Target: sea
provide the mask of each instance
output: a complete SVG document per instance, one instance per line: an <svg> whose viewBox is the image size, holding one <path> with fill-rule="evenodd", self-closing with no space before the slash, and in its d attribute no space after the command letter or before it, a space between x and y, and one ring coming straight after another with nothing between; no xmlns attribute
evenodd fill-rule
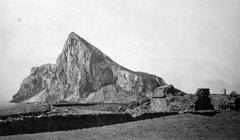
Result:
<svg viewBox="0 0 240 140"><path fill-rule="evenodd" d="M9 106L16 105L16 103L9 103L9 101L0 101L0 108Z"/></svg>

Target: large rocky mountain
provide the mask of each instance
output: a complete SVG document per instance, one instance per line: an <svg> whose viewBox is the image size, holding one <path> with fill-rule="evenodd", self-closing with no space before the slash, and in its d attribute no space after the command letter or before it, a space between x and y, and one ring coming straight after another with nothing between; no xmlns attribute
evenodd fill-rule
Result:
<svg viewBox="0 0 240 140"><path fill-rule="evenodd" d="M65 44L62 52L57 59L56 64L46 64L39 67L33 67L29 76L22 81L19 91L13 96L12 102L20 103L21 102L55 102L64 100L78 102L101 102L108 103L112 102L119 103L123 103L132 101L144 96L150 96L153 91L161 86L166 85L165 81L161 78L154 75L141 72L135 72L123 67L115 62L110 58L85 40L74 33L70 33Z"/></svg>

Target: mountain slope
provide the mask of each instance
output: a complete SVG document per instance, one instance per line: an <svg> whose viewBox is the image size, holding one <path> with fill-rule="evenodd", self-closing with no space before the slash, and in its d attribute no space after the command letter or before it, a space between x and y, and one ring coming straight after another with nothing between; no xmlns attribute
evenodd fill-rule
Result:
<svg viewBox="0 0 240 140"><path fill-rule="evenodd" d="M160 77L150 74L139 72L134 72L118 64L98 49L74 33L70 33L65 44L62 52L57 59L56 64L46 64L39 67L34 67L31 69L31 73L28 77L24 79L18 92L13 97L12 102L53 102L63 100L82 102L117 102L121 103L136 100L141 96L149 96L157 87L166 85L165 81Z"/></svg>

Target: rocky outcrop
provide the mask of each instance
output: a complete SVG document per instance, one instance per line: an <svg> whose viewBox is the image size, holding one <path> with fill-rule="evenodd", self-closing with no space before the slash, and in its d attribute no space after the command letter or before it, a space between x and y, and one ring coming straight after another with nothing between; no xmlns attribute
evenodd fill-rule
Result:
<svg viewBox="0 0 240 140"><path fill-rule="evenodd" d="M184 94L186 95L181 95L169 96L162 98L152 98L151 103L151 110L154 112L181 112L181 111L185 112L194 111L194 109L196 102L198 99L199 98L195 95L191 94Z"/></svg>
<svg viewBox="0 0 240 140"><path fill-rule="evenodd" d="M50 86L51 78L55 76L55 71L56 66L52 64L46 64L39 67L32 67L30 75L26 78L25 78L21 84L20 88L17 94L14 95L13 98L12 102L17 102L15 103L22 102L28 102L28 100L35 100L32 102L38 101L45 102L47 99L47 94L49 90Z"/></svg>
<svg viewBox="0 0 240 140"><path fill-rule="evenodd" d="M13 97L12 102L54 102L64 100L68 101L83 102L118 102L120 103L127 102L138 99L140 94L148 97L158 87L166 85L165 81L160 77L150 74L139 72L135 72L121 66L112 60L98 49L74 33L71 33L68 37L62 52L57 59L56 64L47 64L37 67L32 68L29 76L23 80L19 90Z"/></svg>
<svg viewBox="0 0 240 140"><path fill-rule="evenodd" d="M163 98L169 96L185 95L183 94L185 93L177 89L172 85L165 85L163 86L157 87L152 93L152 97L155 98Z"/></svg>
<svg viewBox="0 0 240 140"><path fill-rule="evenodd" d="M217 94L211 94L210 96L211 100L211 104L213 105L215 110L239 110L240 108L240 95L233 95L229 94L231 95Z"/></svg>
<svg viewBox="0 0 240 140"><path fill-rule="evenodd" d="M214 108L214 107L211 103L211 98L209 97L210 93L209 89L205 88L201 88L197 89L197 90L195 94L198 96L198 99L195 104L195 110L213 110Z"/></svg>
<svg viewBox="0 0 240 140"><path fill-rule="evenodd" d="M184 98L185 93L177 89L172 85L166 85L158 87L152 92L151 105L151 109L155 112L165 112L176 111L176 110L177 109L172 110L173 106L176 108L176 102L180 101L179 100ZM179 107L180 103L177 103L178 107L177 105L178 110L177 111L179 111L181 107L180 106ZM186 104L185 102L180 105L185 104Z"/></svg>

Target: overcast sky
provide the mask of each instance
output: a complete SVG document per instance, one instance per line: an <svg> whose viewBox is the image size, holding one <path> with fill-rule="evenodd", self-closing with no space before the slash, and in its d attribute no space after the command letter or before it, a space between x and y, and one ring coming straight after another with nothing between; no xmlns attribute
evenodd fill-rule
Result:
<svg viewBox="0 0 240 140"><path fill-rule="evenodd" d="M119 64L136 71L142 71L155 74L161 77L168 83L187 92L194 92L199 87L208 87L215 91L225 88L229 91L240 89L240 10L240 0L173 0L169 1L163 0L61 0L0 0L0 101L9 100L18 90L23 79L29 75L31 67L35 66L39 66L46 63L55 63L56 58L60 54L68 34L73 31L101 50Z"/></svg>

